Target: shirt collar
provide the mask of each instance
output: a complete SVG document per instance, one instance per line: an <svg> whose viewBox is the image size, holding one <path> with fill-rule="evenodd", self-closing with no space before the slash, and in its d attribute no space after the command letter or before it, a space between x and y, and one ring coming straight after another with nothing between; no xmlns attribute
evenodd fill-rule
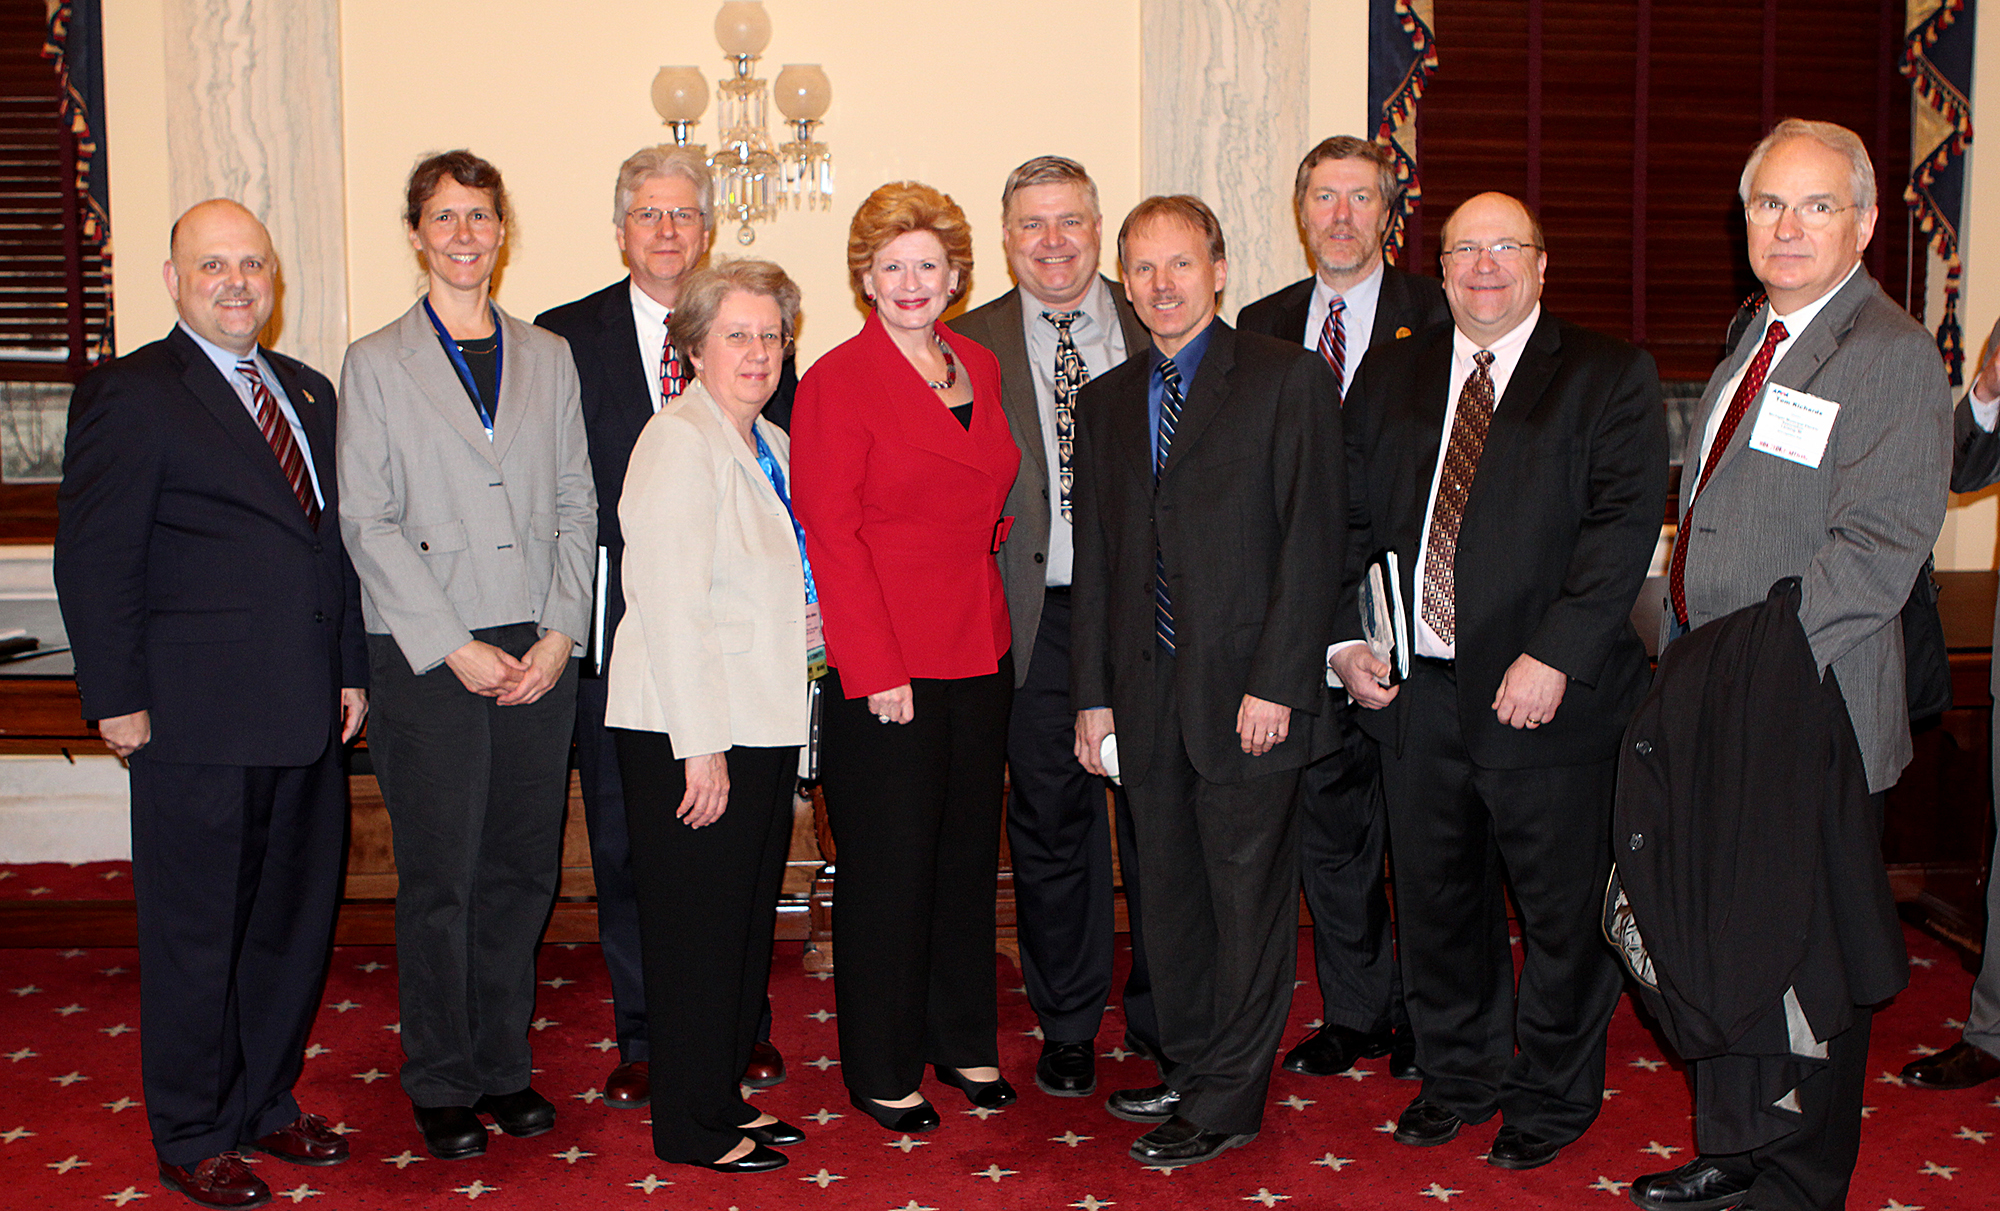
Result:
<svg viewBox="0 0 2000 1211"><path fill-rule="evenodd" d="M664 326L671 313L669 308L659 302L639 287L636 282L628 279L628 287L633 305L639 314L648 317L657 325Z"/></svg>
<svg viewBox="0 0 2000 1211"><path fill-rule="evenodd" d="M211 342L192 329L184 320L177 320L176 326L194 341L216 366L226 379L236 374L238 363L246 359L261 362L260 349L254 346L248 354L239 354Z"/></svg>
<svg viewBox="0 0 2000 1211"><path fill-rule="evenodd" d="M1370 306L1378 298L1385 275L1385 263L1378 258L1375 267L1367 276L1344 291L1336 291L1316 274L1314 278L1313 301L1322 310L1329 308L1334 297L1342 298L1349 310Z"/></svg>
<svg viewBox="0 0 2000 1211"><path fill-rule="evenodd" d="M1212 336L1216 329L1219 317L1212 317L1209 323L1177 352L1172 357L1183 383L1183 392L1191 387ZM1148 341L1146 368L1149 376L1156 375L1160 366L1168 357L1159 350L1158 344Z"/></svg>
<svg viewBox="0 0 2000 1211"><path fill-rule="evenodd" d="M1454 325L1453 337L1454 357L1469 361L1474 353L1481 349L1491 352L1498 358L1516 357L1524 347L1540 320L1542 313L1542 305L1538 302L1524 320L1514 328L1487 345L1481 346Z"/></svg>
<svg viewBox="0 0 2000 1211"><path fill-rule="evenodd" d="M1771 308L1766 320L1766 327L1771 320L1784 321L1788 333L1795 336L1805 330L1829 301L1842 290L1861 268L1859 260L1840 282L1816 299L1800 307L1790 314L1780 315Z"/></svg>

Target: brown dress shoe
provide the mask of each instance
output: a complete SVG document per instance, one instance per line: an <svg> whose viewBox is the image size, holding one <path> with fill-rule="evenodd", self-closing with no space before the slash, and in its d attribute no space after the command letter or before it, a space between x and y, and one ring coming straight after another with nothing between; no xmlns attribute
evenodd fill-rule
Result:
<svg viewBox="0 0 2000 1211"><path fill-rule="evenodd" d="M2000 1075L2000 1059L1965 1041L1961 1041L1941 1053L1912 1061L1903 1067L1901 1074L1905 1079L1921 1088L1940 1090L1955 1090L1973 1087Z"/></svg>
<svg viewBox="0 0 2000 1211"><path fill-rule="evenodd" d="M160 1162L158 1172L162 1184L183 1194L199 1205L215 1208L252 1208L270 1202L271 1192L267 1184L250 1171L238 1153L226 1152L185 1167Z"/></svg>
<svg viewBox="0 0 2000 1211"><path fill-rule="evenodd" d="M313 1166L327 1166L339 1164L349 1158L349 1146L341 1135L333 1131L321 1115L303 1114L290 1124L255 1141L250 1147L290 1163Z"/></svg>
<svg viewBox="0 0 2000 1211"><path fill-rule="evenodd" d="M774 1046L767 1041L760 1041L754 1047L742 1077L742 1084L759 1089L777 1085L787 1079L783 1058Z"/></svg>
<svg viewBox="0 0 2000 1211"><path fill-rule="evenodd" d="M650 1102L649 1061L632 1061L619 1064L606 1079L602 1092L604 1104L612 1108L630 1109L646 1107Z"/></svg>

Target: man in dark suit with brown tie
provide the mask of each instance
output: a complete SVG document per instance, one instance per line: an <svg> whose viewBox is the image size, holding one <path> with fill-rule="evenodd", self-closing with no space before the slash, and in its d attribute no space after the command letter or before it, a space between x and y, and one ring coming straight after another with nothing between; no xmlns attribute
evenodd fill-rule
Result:
<svg viewBox="0 0 2000 1211"><path fill-rule="evenodd" d="M1646 653L1629 617L1658 537L1666 480L1666 426L1653 359L1635 348L1545 314L1539 302L1548 256L1539 222L1513 197L1484 193L1464 203L1443 227L1445 287L1454 322L1370 353L1344 409L1348 453L1349 555L1331 665L1380 747L1396 886L1400 959L1423 1090L1401 1114L1393 1138L1409 1146L1444 1145L1466 1124L1503 1116L1487 1160L1510 1170L1544 1165L1593 1122L1602 1104L1606 1030L1620 990L1620 973L1599 935L1598 911L1610 869L1609 825L1616 750L1649 680ZM1385 549L1397 555L1413 653L1407 680L1389 685L1390 668L1360 641L1359 586L1372 554ZM1519 909L1522 959L1517 993L1503 880Z"/></svg>
<svg viewBox="0 0 2000 1211"><path fill-rule="evenodd" d="M1388 1056L1392 1076L1415 1079L1414 1048L1397 972L1383 874L1387 832L1375 741L1352 722L1353 707L1342 695L1334 708L1343 721L1341 747L1305 771L1301 796L1301 879L1313 922L1316 973L1323 1004L1322 1025L1285 1054L1283 1068L1319 1077L1349 1070L1358 1058ZM1369 348L1404 339L1450 318L1440 283L1385 264L1384 242L1400 193L1392 160L1382 147L1347 135L1323 140L1303 158L1295 179L1295 212L1317 272L1243 308L1238 327L1314 347L1332 368L1345 397Z"/></svg>
<svg viewBox="0 0 2000 1211"><path fill-rule="evenodd" d="M333 461L334 391L322 374L257 344L277 300L277 263L264 225L234 201L199 203L175 224L165 274L180 320L168 337L91 372L72 397L54 568L85 716L95 720L108 748L129 762L141 985L142 1084L162 1182L205 1207L247 1207L270 1200L269 1186L241 1162L240 1146L303 1165L336 1165L350 1154L344 1139L293 1099L331 945L348 816L343 746L363 725L367 674L358 585L340 540Z"/></svg>

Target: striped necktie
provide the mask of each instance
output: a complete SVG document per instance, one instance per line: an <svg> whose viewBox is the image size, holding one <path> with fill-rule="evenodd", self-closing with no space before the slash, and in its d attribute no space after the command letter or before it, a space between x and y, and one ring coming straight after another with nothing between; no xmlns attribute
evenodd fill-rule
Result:
<svg viewBox="0 0 2000 1211"><path fill-rule="evenodd" d="M254 360L245 358L237 362L236 369L247 381L251 389L257 426L276 458L280 468L304 512L310 528L316 528L321 512L304 460L289 423L279 407L274 394L263 378Z"/></svg>
<svg viewBox="0 0 2000 1211"><path fill-rule="evenodd" d="M1318 351L1331 368L1334 377L1337 399L1344 399L1346 344L1343 314L1346 305L1343 298L1336 296L1331 299L1326 318L1319 336Z"/></svg>
<svg viewBox="0 0 2000 1211"><path fill-rule="evenodd" d="M1161 361L1158 372L1163 385L1157 434L1155 471L1156 481L1168 458L1184 401L1181 374L1171 357ZM1169 652L1175 651L1175 636L1171 597L1168 589L1163 554L1156 542L1156 634L1161 645Z"/></svg>

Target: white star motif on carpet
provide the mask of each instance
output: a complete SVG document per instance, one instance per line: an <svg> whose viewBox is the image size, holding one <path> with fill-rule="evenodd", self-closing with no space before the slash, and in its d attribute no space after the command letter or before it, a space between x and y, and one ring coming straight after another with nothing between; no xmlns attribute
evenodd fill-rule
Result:
<svg viewBox="0 0 2000 1211"><path fill-rule="evenodd" d="M960 1112L979 1118L982 1122L992 1115L1002 1113L1000 1109L981 1107L972 1107Z"/></svg>
<svg viewBox="0 0 2000 1211"><path fill-rule="evenodd" d="M136 1199L145 1199L151 1195L137 1191L134 1186L128 1186L122 1190L115 1193L101 1196L105 1200L113 1202L117 1206L122 1208L128 1203Z"/></svg>
<svg viewBox="0 0 2000 1211"><path fill-rule="evenodd" d="M1963 1020L1952 1018L1946 1018L1943 1024L1945 1029L1952 1031L1959 1031L1963 1029L1965 1024Z"/></svg>
<svg viewBox="0 0 2000 1211"><path fill-rule="evenodd" d="M832 978L832 973L828 971L808 973L808 978L824 981Z"/></svg>
<svg viewBox="0 0 2000 1211"><path fill-rule="evenodd" d="M76 1083L89 1080L90 1078L74 1071L62 1076L48 1078L49 1080L66 1088Z"/></svg>
<svg viewBox="0 0 2000 1211"><path fill-rule="evenodd" d="M884 1146L900 1149L907 1156L915 1147L928 1146L928 1141L921 1141L913 1139L909 1134L903 1134L899 1139L892 1141L885 1141Z"/></svg>
<svg viewBox="0 0 2000 1211"><path fill-rule="evenodd" d="M1630 1067L1643 1069L1648 1072L1655 1072L1665 1065L1663 1060L1644 1057L1632 1059L1629 1063Z"/></svg>
<svg viewBox="0 0 2000 1211"><path fill-rule="evenodd" d="M128 969L121 966L113 966L115 967L100 970L100 974L109 977L115 977L126 973Z"/></svg>
<svg viewBox="0 0 2000 1211"><path fill-rule="evenodd" d="M381 962L371 961L366 963L356 965L356 970L366 973L372 973L383 969L387 966Z"/></svg>
<svg viewBox="0 0 2000 1211"><path fill-rule="evenodd" d="M115 869L103 872L98 876L101 879L108 881L124 877L125 871Z"/></svg>
<svg viewBox="0 0 2000 1211"><path fill-rule="evenodd" d="M1030 1029L1026 1030L1020 1032L1023 1037L1033 1038L1039 1040L1043 1038L1041 1029L1038 1025Z"/></svg>
<svg viewBox="0 0 2000 1211"><path fill-rule="evenodd" d="M1333 1171L1338 1172L1348 1165L1354 1163L1352 1158L1338 1157L1331 1153L1326 1153L1322 1157L1311 1162L1311 1164L1328 1168Z"/></svg>
<svg viewBox="0 0 2000 1211"><path fill-rule="evenodd" d="M596 1153L585 1151L573 1144L565 1151L549 1154L555 1158L565 1160L568 1164L573 1166L577 1160L597 1155Z"/></svg>
<svg viewBox="0 0 2000 1211"><path fill-rule="evenodd" d="M1606 1088L1602 1094L1602 1100L1607 1101L1613 1097L1618 1096L1622 1091L1614 1088Z"/></svg>
<svg viewBox="0 0 2000 1211"><path fill-rule="evenodd" d="M1995 1132L1989 1131L1980 1131L1962 1125L1954 1138L1967 1140L1984 1145Z"/></svg>
<svg viewBox="0 0 2000 1211"><path fill-rule="evenodd" d="M1924 1044L1916 1044L1909 1049L1910 1054L1922 1057L1926 1057L1939 1054L1942 1049Z"/></svg>
<svg viewBox="0 0 2000 1211"><path fill-rule="evenodd" d="M351 1074L353 1078L361 1081L365 1084L371 1085L376 1081L387 1078L388 1074L384 1073L378 1068L372 1068L365 1072Z"/></svg>
<svg viewBox="0 0 2000 1211"><path fill-rule="evenodd" d="M38 1053L27 1047L24 1047L16 1051L6 1054L6 1058L14 1062L37 1057Z"/></svg>
<svg viewBox="0 0 2000 1211"><path fill-rule="evenodd" d="M419 1156L406 1149L399 1155L382 1158L384 1163L395 1164L400 1171L407 1168L410 1164L419 1163L427 1158Z"/></svg>
<svg viewBox="0 0 2000 1211"><path fill-rule="evenodd" d="M1420 1196L1437 1199L1442 1203L1448 1203L1453 1196L1462 1194L1463 1190L1447 1188L1434 1181L1429 1187L1419 1191Z"/></svg>
<svg viewBox="0 0 2000 1211"><path fill-rule="evenodd" d="M1890 1084L1900 1088L1906 1087L1906 1081L1899 1074L1885 1070L1876 1079L1878 1083Z"/></svg>
<svg viewBox="0 0 2000 1211"><path fill-rule="evenodd" d="M313 1043L304 1052L305 1057L309 1059L317 1058L319 1055L330 1053L332 1049L317 1043Z"/></svg>
<svg viewBox="0 0 2000 1211"><path fill-rule="evenodd" d="M87 952L82 949L71 948L58 952L59 957L66 959L70 959L84 956ZM72 867L79 864L71 863Z"/></svg>
<svg viewBox="0 0 2000 1211"><path fill-rule="evenodd" d="M113 1026L98 1028L98 1031L112 1037L118 1037L133 1030L128 1024L122 1022Z"/></svg>
<svg viewBox="0 0 2000 1211"><path fill-rule="evenodd" d="M1914 1205L1904 1204L1892 1197L1879 1211L1926 1211L1922 1205Z"/></svg>
<svg viewBox="0 0 2000 1211"><path fill-rule="evenodd" d="M822 1024L836 1017L835 1013L826 1010L822 1008L806 1015Z"/></svg>
<svg viewBox="0 0 2000 1211"><path fill-rule="evenodd" d="M1396 1130L1396 1122L1393 1120L1388 1120L1372 1129L1378 1133L1391 1134Z"/></svg>
<svg viewBox="0 0 2000 1211"><path fill-rule="evenodd" d="M45 1167L56 1170L60 1174L66 1174L73 1169L90 1166L91 1162L81 1160L74 1154L62 1161L46 1163Z"/></svg>
<svg viewBox="0 0 2000 1211"><path fill-rule="evenodd" d="M530 1023L531 1028L537 1031L545 1030L550 1027L560 1025L560 1022L544 1017L536 1019Z"/></svg>
<svg viewBox="0 0 2000 1211"><path fill-rule="evenodd" d="M1266 1188L1260 1187L1256 1194L1242 1197L1242 1201L1259 1202L1267 1208L1274 1207L1278 1201L1288 1201L1291 1196L1282 1194L1274 1194Z"/></svg>
<svg viewBox="0 0 2000 1211"><path fill-rule="evenodd" d="M552 978L540 981L541 985L555 989L559 989L570 984L578 983L578 981L568 979L558 976Z"/></svg>
<svg viewBox="0 0 2000 1211"><path fill-rule="evenodd" d="M845 1116L839 1113L833 1112L824 1107L811 1114L803 1117L816 1122L822 1127L834 1120Z"/></svg>
<svg viewBox="0 0 2000 1211"><path fill-rule="evenodd" d="M28 894L31 896L40 896L50 894L53 889L46 887L29 888Z"/></svg>
<svg viewBox="0 0 2000 1211"><path fill-rule="evenodd" d="M343 999L342 1001L328 1005L327 1007L335 1011L343 1014L353 1009L361 1007L359 1003L354 1002L350 999Z"/></svg>
<svg viewBox="0 0 2000 1211"><path fill-rule="evenodd" d="M1115 1062L1120 1061L1136 1053L1125 1050L1121 1045L1115 1045L1112 1049L1102 1054L1103 1058L1108 1058Z"/></svg>
<svg viewBox="0 0 2000 1211"><path fill-rule="evenodd" d="M1863 1118L1868 1118L1875 1112L1877 1108L1873 1106L1864 1105L1861 1109L1861 1114ZM2000 1100L1996 1100L1996 1105L2000 1105Z"/></svg>
<svg viewBox="0 0 2000 1211"><path fill-rule="evenodd" d="M1604 1175L1599 1175L1596 1181L1587 1188L1616 1195L1629 1187L1633 1183L1612 1179Z"/></svg>
<svg viewBox="0 0 2000 1211"><path fill-rule="evenodd" d="M355 1133L360 1129L349 1127L344 1120L331 1125L327 1130L342 1136Z"/></svg>
<svg viewBox="0 0 2000 1211"><path fill-rule="evenodd" d="M120 1113L128 1109L137 1107L140 1103L128 1097L122 1097L114 1101L101 1104L103 1108L110 1110L114 1113Z"/></svg>
<svg viewBox="0 0 2000 1211"><path fill-rule="evenodd" d="M23 1138L35 1136L37 1133L22 1126L18 1126L5 1132L0 1132L0 1141L9 1144Z"/></svg>
<svg viewBox="0 0 2000 1211"><path fill-rule="evenodd" d="M273 1192L275 1197L291 1199L295 1205L302 1203L307 1197L321 1196L324 1192L313 1189L302 1183L293 1189Z"/></svg>
<svg viewBox="0 0 2000 1211"><path fill-rule="evenodd" d="M1910 966L1931 969L1935 964L1935 960L1928 958L1912 956L1909 960Z"/></svg>
<svg viewBox="0 0 2000 1211"><path fill-rule="evenodd" d="M1292 1095L1280 1103L1295 1110L1302 1110L1317 1103L1312 1099L1306 1099L1298 1095Z"/></svg>
<svg viewBox="0 0 2000 1211"><path fill-rule="evenodd" d="M399 1035L401 1031L400 1022L391 1022L381 1028L387 1031Z"/></svg>
<svg viewBox="0 0 2000 1211"><path fill-rule="evenodd" d="M607 1053L617 1048L618 1044L614 1039L606 1037L584 1045L587 1047L596 1049L603 1053Z"/></svg>
<svg viewBox="0 0 2000 1211"><path fill-rule="evenodd" d="M989 1164L988 1169L972 1172L970 1176L988 1178L997 1184L1005 1177L1015 1175L1018 1171L1002 1169L996 1164Z"/></svg>
<svg viewBox="0 0 2000 1211"><path fill-rule="evenodd" d="M603 1095L600 1089L593 1088L571 1095L575 1099L584 1101L588 1105L601 1099Z"/></svg>
<svg viewBox="0 0 2000 1211"><path fill-rule="evenodd" d="M1941 1165L1933 1161L1927 1161L1919 1172L1926 1175L1938 1176L1951 1181L1958 1170L1958 1166L1949 1166Z"/></svg>
<svg viewBox="0 0 2000 1211"><path fill-rule="evenodd" d="M1118 1205L1113 1201L1101 1201L1096 1199L1094 1195L1086 1194L1082 1199L1067 1205L1073 1208L1078 1208L1082 1211L1098 1211L1098 1209Z"/></svg>
<svg viewBox="0 0 2000 1211"><path fill-rule="evenodd" d="M1339 1076L1356 1081L1361 1081L1372 1075L1372 1071L1354 1066L1338 1074Z"/></svg>
<svg viewBox="0 0 2000 1211"><path fill-rule="evenodd" d="M821 1055L817 1058L806 1062L806 1066L816 1067L823 1073L831 1067L841 1063L825 1055Z"/></svg>
<svg viewBox="0 0 2000 1211"><path fill-rule="evenodd" d="M43 990L37 986L31 984L7 990L18 997L24 997L42 992Z"/></svg>
<svg viewBox="0 0 2000 1211"><path fill-rule="evenodd" d="M1669 1159L1675 1153L1684 1149L1680 1146L1665 1145L1657 1141L1649 1141L1648 1145L1639 1149L1640 1151L1655 1154L1664 1159Z"/></svg>
<svg viewBox="0 0 2000 1211"><path fill-rule="evenodd" d="M76 1013L86 1012L86 1008L79 1004L74 1003L53 1010L60 1015L66 1017L70 1016Z"/></svg>
<svg viewBox="0 0 2000 1211"><path fill-rule="evenodd" d="M670 1180L658 1178L656 1174L650 1173L644 1178L636 1181L625 1183L628 1187L640 1190L644 1193L649 1195L660 1189L673 1184Z"/></svg>
<svg viewBox="0 0 2000 1211"><path fill-rule="evenodd" d="M937 1208L922 1206L913 1199L908 1203L901 1207L891 1209L891 1211L937 1211Z"/></svg>
<svg viewBox="0 0 2000 1211"><path fill-rule="evenodd" d="M1066 1131L1063 1135L1055 1137L1049 1137L1051 1141L1063 1143L1074 1149L1079 1144L1095 1137L1078 1135L1073 1131Z"/></svg>
<svg viewBox="0 0 2000 1211"><path fill-rule="evenodd" d="M822 1167L817 1173L798 1178L802 1181L816 1184L824 1191L832 1182L845 1179L843 1175L832 1174Z"/></svg>
<svg viewBox="0 0 2000 1211"><path fill-rule="evenodd" d="M466 1194L469 1201L476 1200L481 1194L498 1191L499 1187L486 1185L482 1180L476 1179L467 1186L454 1187L454 1192Z"/></svg>

